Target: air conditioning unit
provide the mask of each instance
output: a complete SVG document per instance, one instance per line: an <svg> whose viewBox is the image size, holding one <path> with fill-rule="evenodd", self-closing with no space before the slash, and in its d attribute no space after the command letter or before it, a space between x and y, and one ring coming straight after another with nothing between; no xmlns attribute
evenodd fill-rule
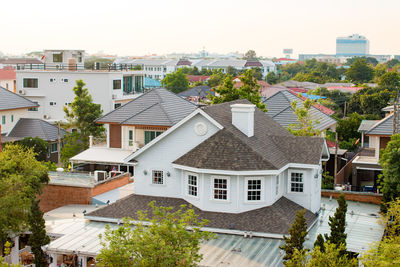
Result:
<svg viewBox="0 0 400 267"><path fill-rule="evenodd" d="M25 90L21 89L17 91L19 92L18 93L21 95L25 95L26 94Z"/></svg>
<svg viewBox="0 0 400 267"><path fill-rule="evenodd" d="M123 173L124 172L118 171L110 171L109 174L109 178L111 178L115 176L117 176Z"/></svg>
<svg viewBox="0 0 400 267"><path fill-rule="evenodd" d="M96 182L100 182L106 180L107 178L107 172L105 171L94 171L94 177Z"/></svg>
<svg viewBox="0 0 400 267"><path fill-rule="evenodd" d="M45 120L50 119L50 115L45 114L44 116L43 114L43 119L47 119Z"/></svg>

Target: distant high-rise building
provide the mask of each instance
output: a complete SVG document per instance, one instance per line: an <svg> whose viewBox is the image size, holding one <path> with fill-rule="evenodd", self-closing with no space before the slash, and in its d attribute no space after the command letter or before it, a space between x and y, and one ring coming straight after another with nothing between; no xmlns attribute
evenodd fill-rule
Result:
<svg viewBox="0 0 400 267"><path fill-rule="evenodd" d="M368 55L369 53L369 40L365 37L358 34L354 34L347 37L338 37L336 40L336 55L345 56L359 56Z"/></svg>

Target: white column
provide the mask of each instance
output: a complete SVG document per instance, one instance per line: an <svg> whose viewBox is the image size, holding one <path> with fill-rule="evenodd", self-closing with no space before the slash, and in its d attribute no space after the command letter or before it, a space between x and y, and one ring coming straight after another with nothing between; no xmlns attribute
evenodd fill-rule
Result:
<svg viewBox="0 0 400 267"><path fill-rule="evenodd" d="M57 265L57 254L51 253L50 256L52 259L52 263L48 266L51 267L56 267Z"/></svg>
<svg viewBox="0 0 400 267"><path fill-rule="evenodd" d="M11 251L10 256L11 254L11 260L12 264L18 264L19 262L19 236L15 236L13 239L14 245L11 249Z"/></svg>
<svg viewBox="0 0 400 267"><path fill-rule="evenodd" d="M78 265L81 267L87 267L87 257L85 256L79 256L78 259Z"/></svg>

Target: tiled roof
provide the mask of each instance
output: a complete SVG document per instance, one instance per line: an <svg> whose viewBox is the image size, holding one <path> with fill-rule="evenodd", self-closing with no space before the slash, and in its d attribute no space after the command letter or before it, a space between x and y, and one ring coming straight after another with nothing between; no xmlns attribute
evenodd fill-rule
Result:
<svg viewBox="0 0 400 267"><path fill-rule="evenodd" d="M179 60L176 65L179 66L191 66L192 64L192 62L188 60Z"/></svg>
<svg viewBox="0 0 400 267"><path fill-rule="evenodd" d="M157 88L148 92L120 107L110 112L97 120L97 122L104 123L115 123L135 125L148 125L171 126L179 121L196 109L196 106L188 101L178 96L164 88Z"/></svg>
<svg viewBox="0 0 400 267"><path fill-rule="evenodd" d="M16 74L15 70L11 67L7 67L7 66L2 69L0 69L0 80L15 80L16 78Z"/></svg>
<svg viewBox="0 0 400 267"><path fill-rule="evenodd" d="M379 122L379 120L362 120L362 121L358 129L359 132L366 132L370 130L373 126Z"/></svg>
<svg viewBox="0 0 400 267"><path fill-rule="evenodd" d="M2 87L0 87L0 111L3 110L19 109L23 108L38 107L38 104L31 101L6 89Z"/></svg>
<svg viewBox="0 0 400 267"><path fill-rule="evenodd" d="M24 118L20 118L12 129L7 136L10 137L20 138L31 137L38 137L46 141L54 141L58 139L58 127L45 121L40 119ZM61 139L67 133L64 129L60 129L60 133Z"/></svg>
<svg viewBox="0 0 400 267"><path fill-rule="evenodd" d="M250 61L248 60L245 65L245 67L263 67L263 63L262 65L259 61Z"/></svg>
<svg viewBox="0 0 400 267"><path fill-rule="evenodd" d="M292 109L291 104L293 101L297 101L298 107L303 107L303 102L304 100L300 98L293 93L288 90L282 90L270 97L264 102L266 105L268 110L267 114L270 116L283 127L288 127L289 125L297 123L297 117ZM314 127L320 130L325 130L337 122L335 120L317 108L313 106L310 110L311 110L311 119L314 121L318 120L320 122L314 125Z"/></svg>
<svg viewBox="0 0 400 267"><path fill-rule="evenodd" d="M201 210L196 207L192 207L197 215L199 220L206 219L210 221L207 227L245 231L279 234L287 234L289 229L295 218L296 211L303 209L301 206L291 201L284 197L276 201L273 205L237 214L233 213L211 212ZM146 211L151 215L151 210L148 204L155 199L156 206L173 207L172 212L178 210L181 204L189 206L189 203L182 199L174 198L149 196L132 194L112 204L94 211L86 215L91 217L92 221L97 219L94 217L121 219L124 217L129 217L134 219L138 219L137 212L141 210ZM306 209L305 218L309 227L314 222L317 216Z"/></svg>
<svg viewBox="0 0 400 267"><path fill-rule="evenodd" d="M195 82L204 81L208 79L209 77L210 76L200 75L187 75L188 81L192 83Z"/></svg>
<svg viewBox="0 0 400 267"><path fill-rule="evenodd" d="M393 114L391 114L375 124L365 133L368 135L392 135L393 133Z"/></svg>
<svg viewBox="0 0 400 267"><path fill-rule="evenodd" d="M274 170L282 168L289 163L312 164L317 164L319 163L324 143L324 139L317 137L296 137L291 134L263 112L256 107L254 115L254 136L249 138L232 124L232 115L230 105L237 103L251 103L247 100L239 100L205 107L202 109L225 128L220 131L187 153L173 162L177 164L197 168L227 170Z"/></svg>
<svg viewBox="0 0 400 267"><path fill-rule="evenodd" d="M208 94L215 95L215 92L211 90L211 87L207 86L196 86L180 93L178 95L182 97L208 97Z"/></svg>

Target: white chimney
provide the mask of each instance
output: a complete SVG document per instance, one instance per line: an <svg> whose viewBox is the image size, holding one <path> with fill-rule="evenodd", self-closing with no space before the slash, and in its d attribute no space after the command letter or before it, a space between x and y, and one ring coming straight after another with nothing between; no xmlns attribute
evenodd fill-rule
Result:
<svg viewBox="0 0 400 267"><path fill-rule="evenodd" d="M248 136L248 137L252 137L254 134L254 117L255 105L251 104L233 104L232 106L231 104L232 118L232 124L242 132Z"/></svg>

